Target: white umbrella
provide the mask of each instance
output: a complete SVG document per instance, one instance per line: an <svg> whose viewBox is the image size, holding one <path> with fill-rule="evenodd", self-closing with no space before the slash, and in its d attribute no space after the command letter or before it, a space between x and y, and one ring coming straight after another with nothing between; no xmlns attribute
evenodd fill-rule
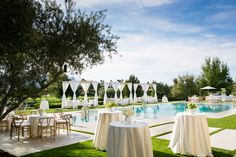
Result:
<svg viewBox="0 0 236 157"><path fill-rule="evenodd" d="M212 90L217 89L215 87L207 86L200 89L205 90Z"/></svg>

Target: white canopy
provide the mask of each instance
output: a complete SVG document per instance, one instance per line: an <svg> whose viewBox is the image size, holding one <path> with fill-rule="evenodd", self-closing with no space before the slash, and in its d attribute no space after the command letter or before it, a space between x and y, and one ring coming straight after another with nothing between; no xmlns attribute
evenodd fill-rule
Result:
<svg viewBox="0 0 236 157"><path fill-rule="evenodd" d="M111 84L115 92L115 94L114 98L116 103L117 103L117 93L119 86L119 82L112 82Z"/></svg>
<svg viewBox="0 0 236 157"><path fill-rule="evenodd" d="M146 83L142 83L141 85L144 92L143 98L144 96L145 101L147 101L147 93L149 86L150 85Z"/></svg>
<svg viewBox="0 0 236 157"><path fill-rule="evenodd" d="M133 103L132 92L132 83L128 83L127 85L129 89L130 93L130 103Z"/></svg>
<svg viewBox="0 0 236 157"><path fill-rule="evenodd" d="M134 83L134 101L136 104L137 100L137 96L136 92L137 88L139 85L138 83Z"/></svg>
<svg viewBox="0 0 236 157"><path fill-rule="evenodd" d="M98 99L97 90L98 82L94 81L95 82L92 82L93 87L95 91L94 102L94 106L97 106L98 104Z"/></svg>
<svg viewBox="0 0 236 157"><path fill-rule="evenodd" d="M154 92L154 97L158 103L157 90L156 92L157 88L156 84L152 84L152 86L154 90L155 94Z"/></svg>
<svg viewBox="0 0 236 157"><path fill-rule="evenodd" d="M64 81L62 85L63 90L62 103L62 108L67 108L67 103L66 94L65 93L69 85L69 82L65 81Z"/></svg>
<svg viewBox="0 0 236 157"><path fill-rule="evenodd" d="M81 81L81 85L84 91L84 103L88 103L87 93L90 85L92 83L85 81Z"/></svg>
<svg viewBox="0 0 236 157"><path fill-rule="evenodd" d="M125 86L125 83L120 83L118 89L119 87L120 95L120 99L124 99L123 98L122 92Z"/></svg>
<svg viewBox="0 0 236 157"><path fill-rule="evenodd" d="M111 83L104 83L104 98L103 103L105 106L107 99L107 93L106 93L108 88L110 84Z"/></svg>
<svg viewBox="0 0 236 157"><path fill-rule="evenodd" d="M78 107L76 105L76 91L79 85L79 82L74 80L69 82L72 90L73 92L73 108L74 108Z"/></svg>

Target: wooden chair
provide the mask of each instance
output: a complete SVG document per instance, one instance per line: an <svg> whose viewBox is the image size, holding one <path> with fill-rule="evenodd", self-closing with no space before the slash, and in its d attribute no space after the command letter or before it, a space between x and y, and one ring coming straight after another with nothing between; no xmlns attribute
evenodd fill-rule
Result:
<svg viewBox="0 0 236 157"><path fill-rule="evenodd" d="M38 134L42 141L43 135L49 136L48 135L48 134L55 139L56 131L55 122L55 118L53 117L47 117L43 118L40 118L39 121L38 130Z"/></svg>
<svg viewBox="0 0 236 157"><path fill-rule="evenodd" d="M71 134L71 121L72 115L70 114L65 114L61 116L61 119L57 119L56 122L56 129L58 132L58 134L60 129L66 130L65 129L65 127L67 131L67 135Z"/></svg>
<svg viewBox="0 0 236 157"><path fill-rule="evenodd" d="M2 131L6 130L6 132L7 132L9 128L8 127L8 115L7 117L1 120L0 123L0 131Z"/></svg>
<svg viewBox="0 0 236 157"><path fill-rule="evenodd" d="M12 119L10 133L10 138L12 141L13 132L15 131L18 136L18 142L20 138L20 134L21 132L23 137L24 135L25 134L23 133L28 132L30 137L31 137L31 126L29 122L28 122L26 117L22 116L14 116L16 115L12 116Z"/></svg>

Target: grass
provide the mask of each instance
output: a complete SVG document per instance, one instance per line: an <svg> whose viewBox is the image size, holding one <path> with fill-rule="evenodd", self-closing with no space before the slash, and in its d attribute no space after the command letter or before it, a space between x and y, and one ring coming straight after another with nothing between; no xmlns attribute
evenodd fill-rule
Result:
<svg viewBox="0 0 236 157"><path fill-rule="evenodd" d="M39 157L43 156L58 157L65 157L63 156L72 157L104 157L106 156L106 152L100 151L94 148L93 148L91 139L90 141L81 142L81 143L74 144L67 146L56 148L32 154L27 155L24 157ZM176 157L181 156L183 155L178 155L173 153L168 147L169 141L167 140L163 140L155 138L152 138L153 150L154 157ZM221 149L217 149L213 148L213 153L214 157L232 157L236 152L236 150L232 151L225 150Z"/></svg>
<svg viewBox="0 0 236 157"><path fill-rule="evenodd" d="M208 126L211 127L215 127L225 129L235 129L236 131L236 114L222 118L208 118Z"/></svg>

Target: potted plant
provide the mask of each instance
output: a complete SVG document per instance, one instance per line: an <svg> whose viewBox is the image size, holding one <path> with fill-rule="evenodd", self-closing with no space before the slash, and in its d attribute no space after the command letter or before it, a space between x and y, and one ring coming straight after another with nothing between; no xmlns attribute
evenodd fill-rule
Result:
<svg viewBox="0 0 236 157"><path fill-rule="evenodd" d="M125 124L131 124L132 122L131 116L135 113L134 112L132 108L127 108L122 110L122 114L125 115Z"/></svg>
<svg viewBox="0 0 236 157"><path fill-rule="evenodd" d="M117 105L116 104L115 102L109 102L105 104L105 109L106 107L109 111L113 111L113 107Z"/></svg>
<svg viewBox="0 0 236 157"><path fill-rule="evenodd" d="M196 112L197 106L195 103L191 103L187 104L188 113L189 112L193 114Z"/></svg>

